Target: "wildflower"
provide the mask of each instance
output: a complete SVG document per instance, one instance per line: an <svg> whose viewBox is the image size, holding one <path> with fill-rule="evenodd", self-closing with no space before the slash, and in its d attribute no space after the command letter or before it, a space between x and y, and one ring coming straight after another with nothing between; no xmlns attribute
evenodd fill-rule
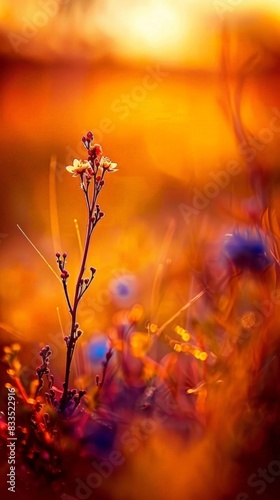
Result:
<svg viewBox="0 0 280 500"><path fill-rule="evenodd" d="M244 270L246 269L252 271L264 271L268 266L272 264L272 260L269 254L269 250L267 242L263 235L259 231L255 231L248 229L247 231L239 232L235 232L232 234L227 234L224 243L224 250L227 258L238 268Z"/></svg>
<svg viewBox="0 0 280 500"><path fill-rule="evenodd" d="M90 159L96 159L100 160L102 156L103 150L102 151L102 146L98 144L94 144L89 150L89 155Z"/></svg>
<svg viewBox="0 0 280 500"><path fill-rule="evenodd" d="M104 335L99 334L93 337L92 338L89 342L87 348L87 357L92 364L97 364L101 362L106 356L109 347L108 338Z"/></svg>
<svg viewBox="0 0 280 500"><path fill-rule="evenodd" d="M114 172L118 170L116 167L117 167L117 163L112 163L112 161L107 157L102 157L100 161L100 167L109 172Z"/></svg>
<svg viewBox="0 0 280 500"><path fill-rule="evenodd" d="M72 173L74 177L78 176L78 175L88 171L89 172L91 171L91 167L90 163L86 160L82 160L74 159L73 164L74 165L67 166L66 169L68 172Z"/></svg>
<svg viewBox="0 0 280 500"><path fill-rule="evenodd" d="M135 303L138 293L138 283L136 277L132 274L124 274L112 279L109 285L109 288L112 294L113 301L119 305L124 306L130 306Z"/></svg>

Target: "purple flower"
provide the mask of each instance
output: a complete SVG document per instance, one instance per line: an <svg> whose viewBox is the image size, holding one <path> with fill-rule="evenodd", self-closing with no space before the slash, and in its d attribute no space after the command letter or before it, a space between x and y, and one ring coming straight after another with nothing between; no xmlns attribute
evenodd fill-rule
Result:
<svg viewBox="0 0 280 500"><path fill-rule="evenodd" d="M138 285L136 277L132 274L123 274L118 277L114 278L110 283L110 290L112 294L112 297L115 303L120 306L128 306L132 304L136 301L138 292Z"/></svg>
<svg viewBox="0 0 280 500"><path fill-rule="evenodd" d="M249 229L242 231L236 231L231 234L226 234L224 242L224 251L226 256L235 266L241 270L247 270L255 272L258 271L264 271L273 261L270 255L268 243L263 235L257 230Z"/></svg>

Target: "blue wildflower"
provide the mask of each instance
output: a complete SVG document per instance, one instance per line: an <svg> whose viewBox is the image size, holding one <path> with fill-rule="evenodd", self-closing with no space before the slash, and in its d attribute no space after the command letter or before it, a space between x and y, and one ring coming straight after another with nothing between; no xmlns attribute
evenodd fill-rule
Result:
<svg viewBox="0 0 280 500"><path fill-rule="evenodd" d="M116 284L116 294L120 296L121 297L126 297L128 296L130 292L130 288L128 284L124 281Z"/></svg>
<svg viewBox="0 0 280 500"><path fill-rule="evenodd" d="M108 352L109 348L108 338L106 336L102 335L97 335L99 336L95 336L92 340L90 340L87 346L87 356L90 362L94 364L99 363L105 360L106 354Z"/></svg>
<svg viewBox="0 0 280 500"><path fill-rule="evenodd" d="M242 232L237 231L231 234L227 234L225 237L224 246L224 250L227 258L238 268L242 270L249 270L254 272L259 271L264 271L268 266L272 264L272 259L269 253L269 249L268 244L264 236L258 231L252 229L248 229Z"/></svg>
<svg viewBox="0 0 280 500"><path fill-rule="evenodd" d="M137 297L138 287L137 279L134 275L130 274L123 274L118 277L113 279L110 284L110 290L112 294L112 298L117 305L124 306L128 306L134 303Z"/></svg>

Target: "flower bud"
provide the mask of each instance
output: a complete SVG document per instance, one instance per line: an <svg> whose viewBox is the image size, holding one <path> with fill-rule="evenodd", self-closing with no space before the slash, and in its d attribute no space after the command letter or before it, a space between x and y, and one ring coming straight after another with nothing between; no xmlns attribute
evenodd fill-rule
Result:
<svg viewBox="0 0 280 500"><path fill-rule="evenodd" d="M93 133L90 131L89 131L86 136L89 141L92 141L94 137Z"/></svg>

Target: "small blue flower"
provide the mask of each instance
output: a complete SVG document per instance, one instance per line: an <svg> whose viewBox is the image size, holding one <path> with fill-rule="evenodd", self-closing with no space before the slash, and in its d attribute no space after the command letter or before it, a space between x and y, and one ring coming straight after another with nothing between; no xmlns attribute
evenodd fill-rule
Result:
<svg viewBox="0 0 280 500"><path fill-rule="evenodd" d="M254 272L259 271L264 271L268 266L272 264L272 259L269 253L269 249L268 244L264 236L260 234L260 232L252 229L248 229L242 232L236 231L231 234L226 234L224 242L224 250L227 258L238 268L242 270L249 270Z"/></svg>
<svg viewBox="0 0 280 500"><path fill-rule="evenodd" d="M112 297L115 303L120 306L128 306L134 303L137 298L138 289L138 285L137 280L135 276L131 274L123 274L118 277L113 279L110 284L110 290L112 294Z"/></svg>
<svg viewBox="0 0 280 500"><path fill-rule="evenodd" d="M89 342L87 346L87 356L90 362L94 364L99 363L105 360L106 356L106 352L107 353L109 349L109 345L108 338L104 335L97 335L92 338Z"/></svg>
<svg viewBox="0 0 280 500"><path fill-rule="evenodd" d="M121 297L126 297L129 295L130 291L130 287L129 287L127 282L123 281L117 282L115 290L117 295L118 295Z"/></svg>

